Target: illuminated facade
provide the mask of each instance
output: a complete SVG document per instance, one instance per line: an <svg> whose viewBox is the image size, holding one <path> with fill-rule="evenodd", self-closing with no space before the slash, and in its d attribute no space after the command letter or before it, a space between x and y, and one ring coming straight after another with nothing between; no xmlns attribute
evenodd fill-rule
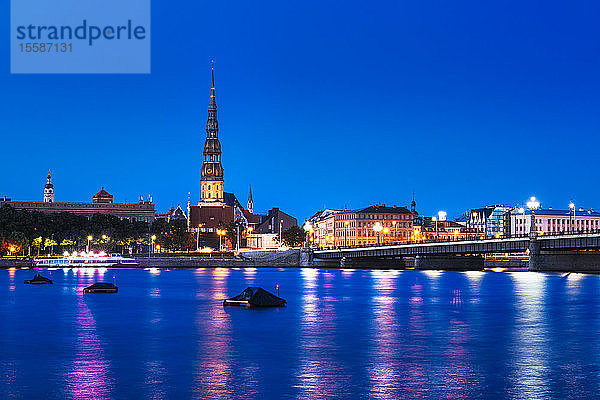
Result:
<svg viewBox="0 0 600 400"><path fill-rule="evenodd" d="M600 230L600 213L592 210L585 210L581 208L576 210L574 208L565 210L541 209L535 210L535 224L538 234L576 233L593 232ZM511 227L511 235L526 235L530 233L532 220L532 214L530 210L520 209L522 210L515 209L510 213Z"/></svg>
<svg viewBox="0 0 600 400"><path fill-rule="evenodd" d="M7 205L17 210L30 211L34 211L46 213L55 213L66 212L91 218L95 214L102 214L114 216L132 221L141 221L149 223L154 220L155 212L155 207L150 197L145 201L141 197L139 204L131 203L114 203L112 195L107 192L103 188L93 196L91 203L79 202L54 202L54 188L51 182L50 174L48 175L46 184L44 188L44 202L13 201L5 197L0 199L0 208Z"/></svg>
<svg viewBox="0 0 600 400"><path fill-rule="evenodd" d="M413 227L414 212L410 211L405 207L378 205L374 205L363 209L347 211L325 210L314 215L309 221L313 227L313 245L318 247L349 246L376 244L379 236L379 243L395 243L409 240ZM375 232L376 223L381 225L381 232Z"/></svg>
<svg viewBox="0 0 600 400"><path fill-rule="evenodd" d="M49 173L47 177L47 182L44 188L44 192L43 201L46 203L50 203L54 202L54 189L53 185L51 181L51 176Z"/></svg>
<svg viewBox="0 0 600 400"><path fill-rule="evenodd" d="M430 217L420 216L414 220L413 232L411 234L410 241L415 242L451 241L458 240L467 240L479 238L483 235L474 228L469 228L459 222L447 220L442 221L438 221Z"/></svg>

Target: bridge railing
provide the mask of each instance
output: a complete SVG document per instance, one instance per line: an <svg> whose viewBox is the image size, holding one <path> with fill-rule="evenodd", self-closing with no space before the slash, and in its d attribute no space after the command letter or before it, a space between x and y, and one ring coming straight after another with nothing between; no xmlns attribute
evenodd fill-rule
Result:
<svg viewBox="0 0 600 400"><path fill-rule="evenodd" d="M467 235L467 237L455 238L457 237L439 239L437 240L417 240L391 241L377 243L377 242L365 244L337 246L316 246L312 247L315 251L324 250L337 250L363 248L418 244L433 244L437 243L441 244L448 243L470 241L481 241L497 239L510 239L529 238L530 236L528 232L527 234L505 235L500 236L479 234ZM538 238L551 237L557 237L590 234L600 234L600 229L596 229L594 230L578 230L571 232L550 232L546 233L542 232L538 233Z"/></svg>

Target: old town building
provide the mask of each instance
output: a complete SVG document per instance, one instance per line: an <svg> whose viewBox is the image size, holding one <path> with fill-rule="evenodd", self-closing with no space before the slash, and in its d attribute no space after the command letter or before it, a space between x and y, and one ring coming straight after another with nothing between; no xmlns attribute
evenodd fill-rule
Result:
<svg viewBox="0 0 600 400"><path fill-rule="evenodd" d="M132 203L114 203L112 195L102 188L99 192L94 195L91 203L81 202L55 202L54 186L51 182L51 176L48 174L46 185L44 186L43 201L39 202L19 201L13 201L5 197L0 199L0 207L8 205L18 210L37 211L47 213L52 213L67 212L91 218L96 213L116 216L122 219L128 219L132 221L137 221L150 222L154 220L155 211L155 207L150 197L145 202L142 198L138 204Z"/></svg>

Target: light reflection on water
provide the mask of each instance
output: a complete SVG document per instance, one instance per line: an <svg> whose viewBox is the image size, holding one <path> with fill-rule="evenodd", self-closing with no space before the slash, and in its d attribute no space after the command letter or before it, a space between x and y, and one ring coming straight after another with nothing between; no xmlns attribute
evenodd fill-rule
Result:
<svg viewBox="0 0 600 400"><path fill-rule="evenodd" d="M77 399L93 398L98 399L111 399L115 379L111 375L110 363L106 358L104 354L105 343L98 336L94 319L82 296L77 299L75 327L76 325L76 344L73 362L65 378L65 383L69 397Z"/></svg>
<svg viewBox="0 0 600 400"><path fill-rule="evenodd" d="M114 270L77 268L52 271L55 284L37 288L21 284L37 271L29 270L0 270L0 337L0 397L31 398L187 398L208 399L231 398L462 398L591 398L600 390L600 277L595 275L512 272L469 272L358 270L278 269ZM255 310L222 306L222 301L255 284L273 292L278 283L289 306L283 309ZM95 281L114 281L121 287L116 295L84 295L81 290Z"/></svg>

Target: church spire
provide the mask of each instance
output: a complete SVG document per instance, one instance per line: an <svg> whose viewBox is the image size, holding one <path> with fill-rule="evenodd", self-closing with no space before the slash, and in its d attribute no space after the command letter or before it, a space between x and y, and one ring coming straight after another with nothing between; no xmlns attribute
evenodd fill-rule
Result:
<svg viewBox="0 0 600 400"><path fill-rule="evenodd" d="M253 200L251 186L250 184L249 195L247 205L247 209L251 215L252 213L253 215Z"/></svg>
<svg viewBox="0 0 600 400"><path fill-rule="evenodd" d="M415 200L414 191L413 193L411 205L411 211L414 215L416 208L416 204Z"/></svg>
<svg viewBox="0 0 600 400"><path fill-rule="evenodd" d="M214 60L212 60L211 65L211 85L210 98L209 109L213 109L216 110L216 98L215 93L214 72ZM215 114L215 118L216 120L216 116Z"/></svg>
<svg viewBox="0 0 600 400"><path fill-rule="evenodd" d="M211 82L210 99L208 109L208 117L206 125L206 139L204 144L203 157L203 163L201 171L201 204L206 205L221 205L223 201L223 168L221 164L221 145L218 138L218 130L217 111L214 80L214 60L211 69Z"/></svg>

